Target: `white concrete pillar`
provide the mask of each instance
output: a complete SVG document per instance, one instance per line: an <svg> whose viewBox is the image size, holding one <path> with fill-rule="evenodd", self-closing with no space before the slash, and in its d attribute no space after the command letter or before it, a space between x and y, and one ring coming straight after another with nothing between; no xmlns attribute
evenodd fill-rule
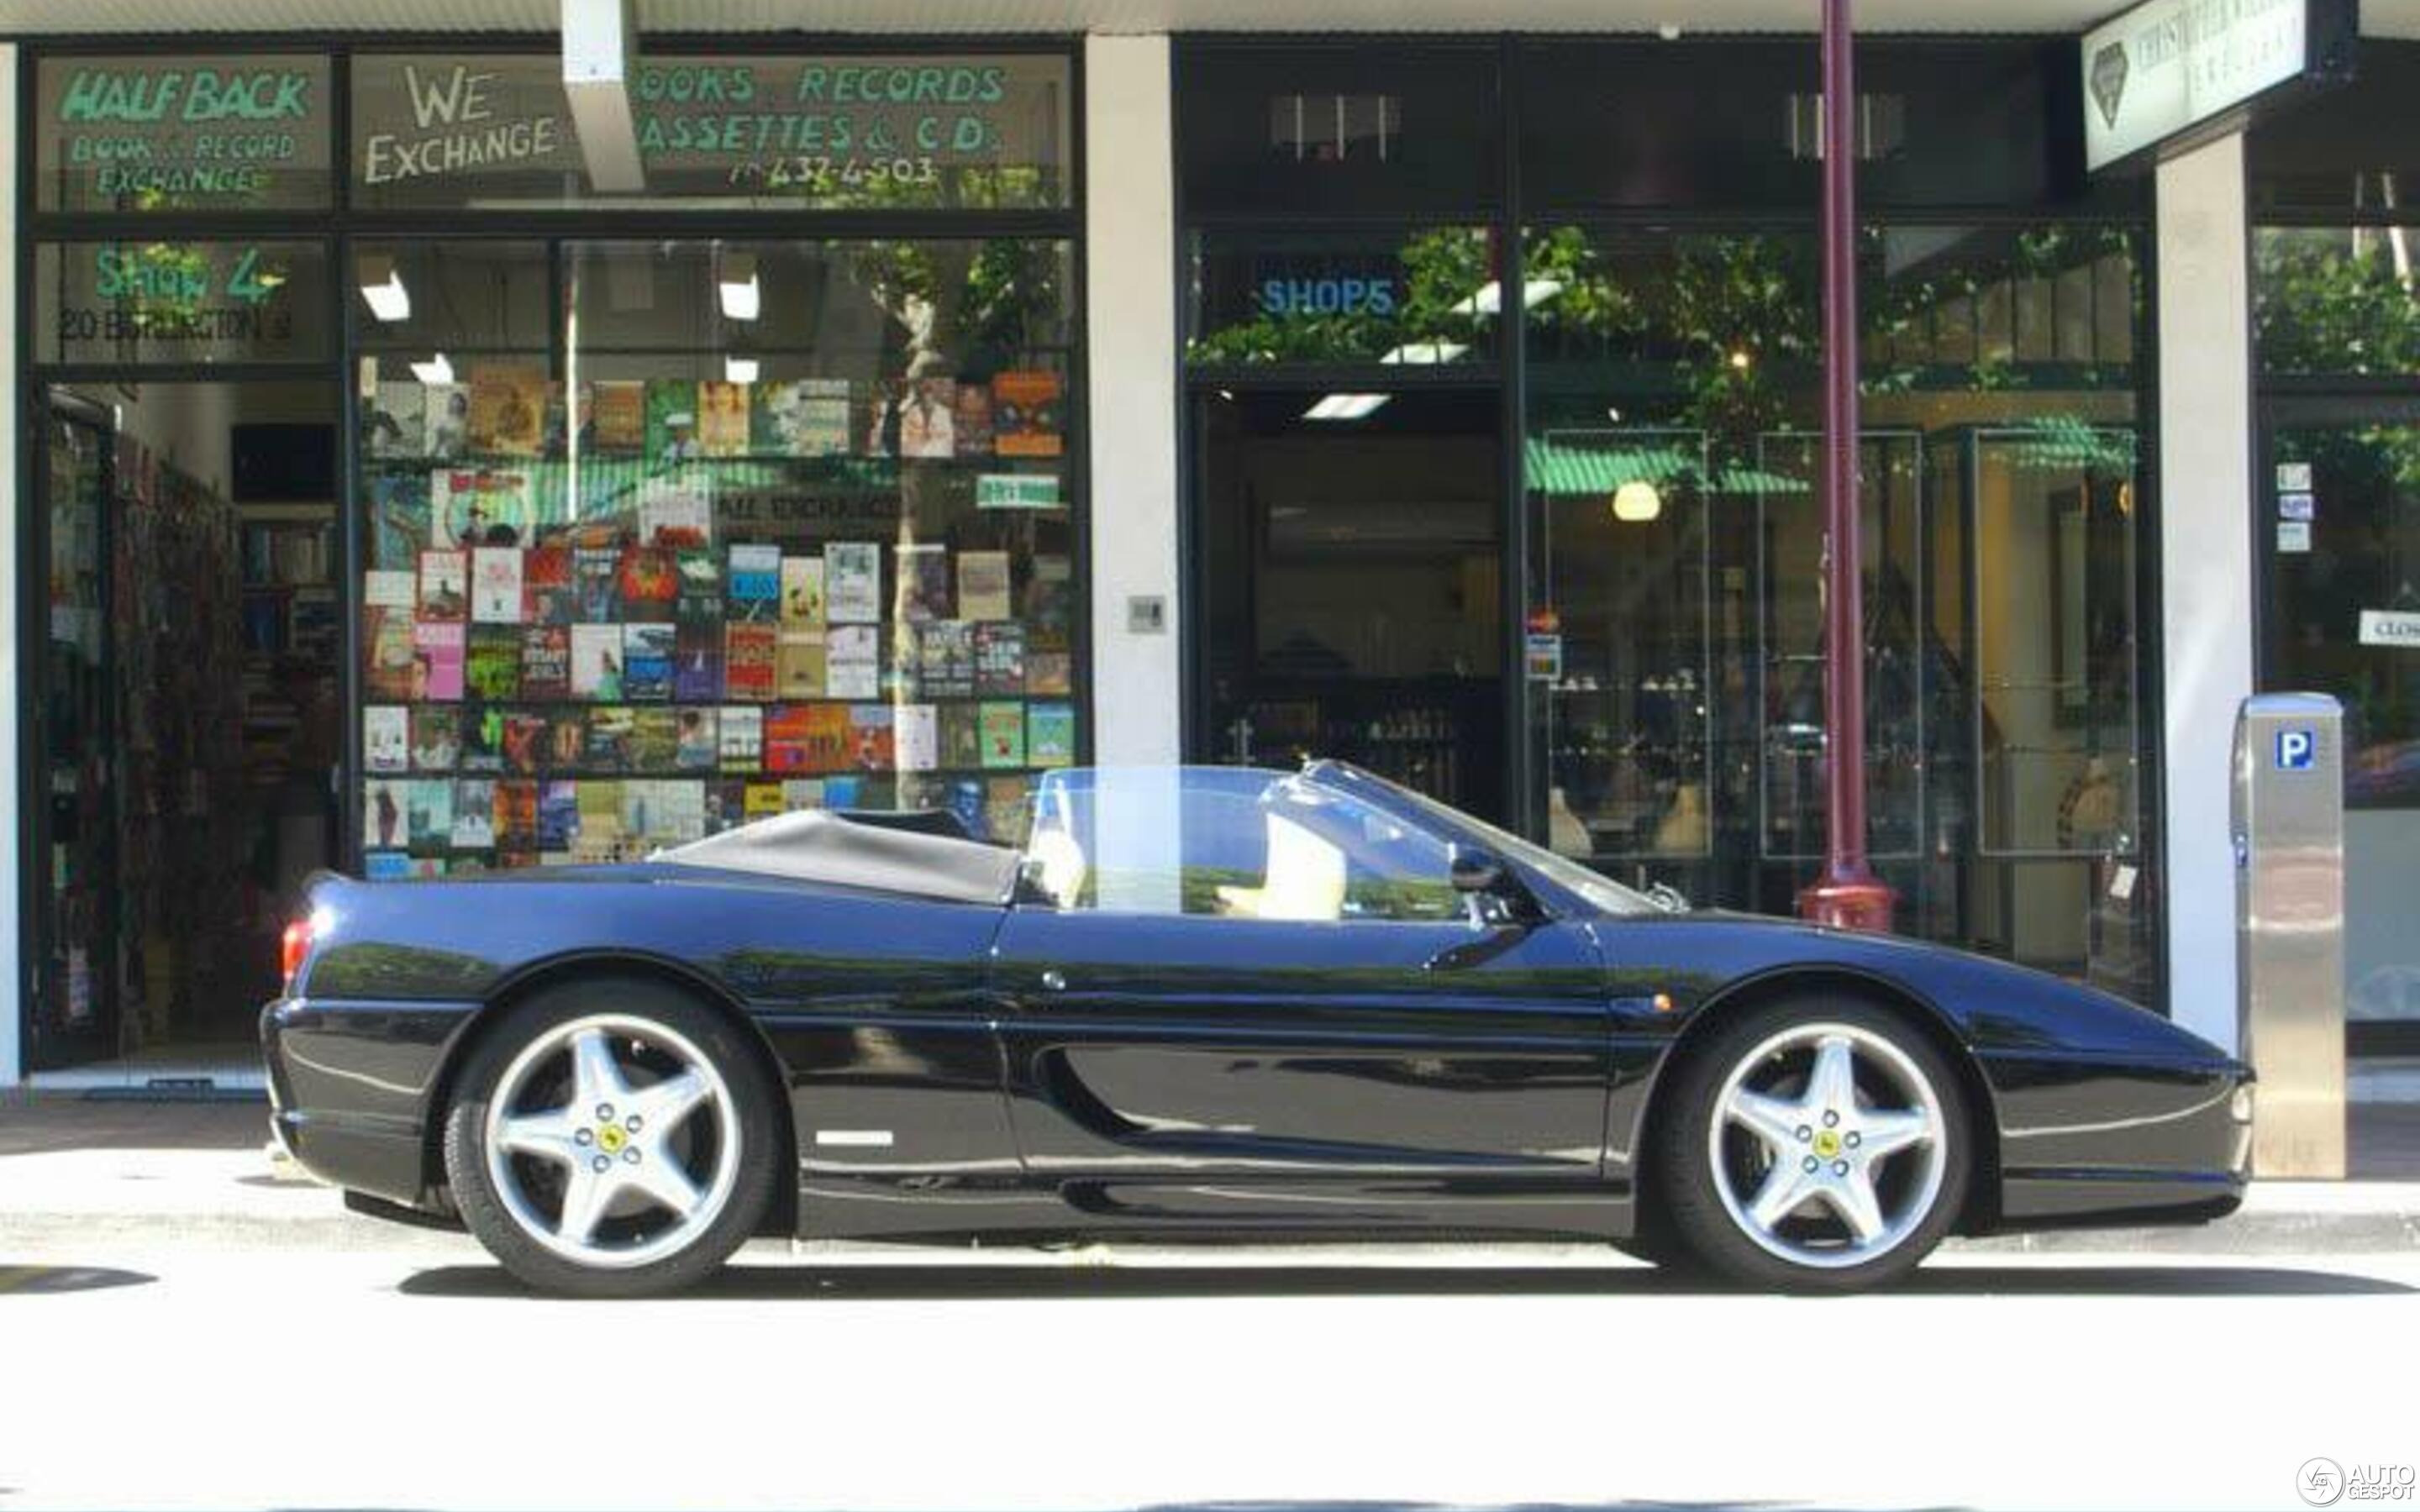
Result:
<svg viewBox="0 0 2420 1512"><path fill-rule="evenodd" d="M1094 36L1085 42L1086 239L1093 705L1095 759L1101 764L1172 763L1181 755L1181 698L1177 425L1179 399L1171 54L1166 36ZM1159 600L1165 619L1156 632L1129 629L1130 606L1137 598Z"/></svg>
<svg viewBox="0 0 2420 1512"><path fill-rule="evenodd" d="M0 499L9 501L0 518L14 521L22 505L15 498L24 418L16 382L19 360L16 315L18 260L22 255L16 221L19 193L17 151L0 151ZM0 810L14 810L19 797L19 711L34 687L34 671L21 659L18 639L18 583L23 565L16 558L17 531L0 532L0 668L6 668L9 694L0 701ZM14 1086L23 1076L22 952L26 926L20 899L18 856L11 855L0 868L0 1087ZM12 138L19 115L17 46L0 43L0 121L9 128L0 134ZM17 814L4 828L21 847L30 842L30 815Z"/></svg>
<svg viewBox="0 0 2420 1512"><path fill-rule="evenodd" d="M2164 649L2167 960L2171 1016L2180 1025L2230 1050L2237 1046L2234 869L2230 831L2230 747L2237 707L2254 689L2254 595L2250 300L2242 137L2231 134L2162 163L2157 170L2160 540Z"/></svg>

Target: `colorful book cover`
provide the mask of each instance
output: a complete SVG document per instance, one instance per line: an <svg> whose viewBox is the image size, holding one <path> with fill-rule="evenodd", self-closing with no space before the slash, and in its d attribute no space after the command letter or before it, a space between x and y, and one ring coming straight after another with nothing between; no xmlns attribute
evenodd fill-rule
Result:
<svg viewBox="0 0 2420 1512"><path fill-rule="evenodd" d="M543 369L517 366L482 365L472 370L470 389L469 440L471 451L481 455L537 456L543 450L549 380Z"/></svg>
<svg viewBox="0 0 2420 1512"><path fill-rule="evenodd" d="M601 380L591 384L590 441L598 452L626 454L643 452L646 441L645 385L638 380Z"/></svg>
<svg viewBox="0 0 2420 1512"><path fill-rule="evenodd" d="M873 625L835 625L829 629L826 636L825 672L826 696L836 699L870 699L879 696L880 656L878 627Z"/></svg>
<svg viewBox="0 0 2420 1512"><path fill-rule="evenodd" d="M512 547L480 547L471 552L471 617L474 622L490 625L519 625L525 613L522 550Z"/></svg>
<svg viewBox="0 0 2420 1512"><path fill-rule="evenodd" d="M591 863L613 862L624 858L623 784L618 780L590 781L577 784L578 817L570 851L577 860Z"/></svg>
<svg viewBox="0 0 2420 1512"><path fill-rule="evenodd" d="M470 448L470 395L468 386L459 382L425 385L424 420L427 455L433 459L448 460L460 459Z"/></svg>
<svg viewBox="0 0 2420 1512"><path fill-rule="evenodd" d="M416 608L418 584L416 571L374 569L365 572L363 579L363 603L367 607L400 609L409 614Z"/></svg>
<svg viewBox="0 0 2420 1512"><path fill-rule="evenodd" d="M415 623L411 609L371 606L364 609L365 690L368 698L406 702L418 697L418 667L414 639Z"/></svg>
<svg viewBox="0 0 2420 1512"><path fill-rule="evenodd" d="M659 774L677 769L679 739L678 712L668 706L653 706L632 709L632 731L627 756L629 771L635 774Z"/></svg>
<svg viewBox="0 0 2420 1512"><path fill-rule="evenodd" d="M1063 651L1071 649L1074 609L1071 561L1065 554L1043 554L1033 558L1032 576L1026 589L1024 620L1028 627L1028 640L1032 646L1043 649Z"/></svg>
<svg viewBox="0 0 2420 1512"><path fill-rule="evenodd" d="M726 780L705 782L705 827L707 834L720 833L744 823L744 783Z"/></svg>
<svg viewBox="0 0 2420 1512"><path fill-rule="evenodd" d="M495 843L499 851L535 852L540 844L539 808L539 783L529 780L506 780L496 783L494 813Z"/></svg>
<svg viewBox="0 0 2420 1512"><path fill-rule="evenodd" d="M676 627L670 622L627 624L624 627L622 671L623 698L633 702L666 702L673 697Z"/></svg>
<svg viewBox="0 0 2420 1512"><path fill-rule="evenodd" d="M385 774L409 772L411 765L410 722L408 710L399 704L367 705L364 711L364 764L368 772Z"/></svg>
<svg viewBox="0 0 2420 1512"><path fill-rule="evenodd" d="M618 702L623 696L623 627L615 624L582 624L570 625L570 689L572 697L597 702Z"/></svg>
<svg viewBox="0 0 2420 1512"><path fill-rule="evenodd" d="M809 761L813 721L817 704L780 704L766 711L763 725L763 770L779 774L818 770Z"/></svg>
<svg viewBox="0 0 2420 1512"><path fill-rule="evenodd" d="M979 706L979 720L983 764L985 768L1023 768L1026 764L1026 720L1024 704L1015 702L985 702Z"/></svg>
<svg viewBox="0 0 2420 1512"><path fill-rule="evenodd" d="M413 701L458 702L463 697L467 626L459 623L421 622L413 626L414 655L417 665Z"/></svg>
<svg viewBox="0 0 2420 1512"><path fill-rule="evenodd" d="M778 545L744 544L730 548L730 567L726 595L728 616L733 621L750 624L773 622L779 618L782 585L782 555Z"/></svg>
<svg viewBox="0 0 2420 1512"><path fill-rule="evenodd" d="M822 556L784 556L781 563L781 620L785 627L820 632L827 624L825 597L825 563Z"/></svg>
<svg viewBox="0 0 2420 1512"><path fill-rule="evenodd" d="M851 762L852 721L850 709L845 705L826 702L809 705L807 749L809 770L821 773L838 772L845 769Z"/></svg>
<svg viewBox="0 0 2420 1512"><path fill-rule="evenodd" d="M727 774L750 775L760 769L763 760L763 709L755 705L724 705L719 711L717 718L718 764L721 771Z"/></svg>
<svg viewBox="0 0 2420 1512"><path fill-rule="evenodd" d="M956 388L954 410L954 455L963 457L992 455L994 448L994 429L991 391L987 384L960 381Z"/></svg>
<svg viewBox="0 0 2420 1512"><path fill-rule="evenodd" d="M371 472L368 483L371 520L368 566L375 570L415 572L419 552L431 545L432 513L429 475L424 471L382 469Z"/></svg>
<svg viewBox="0 0 2420 1512"><path fill-rule="evenodd" d="M427 455L427 397L425 388L415 380L381 379L376 386L375 394L363 414L363 448L365 455L377 459L418 458Z"/></svg>
<svg viewBox="0 0 2420 1512"><path fill-rule="evenodd" d="M484 545L519 545L535 533L534 484L528 473L517 469L477 468L447 468L429 474L430 543L438 548L461 548Z"/></svg>
<svg viewBox="0 0 2420 1512"><path fill-rule="evenodd" d="M976 694L975 626L964 620L933 620L917 626L916 684L921 696L931 699L969 698Z"/></svg>
<svg viewBox="0 0 2420 1512"><path fill-rule="evenodd" d="M407 843L412 847L446 848L452 843L456 782L450 779L411 779L405 784L407 791L405 825Z"/></svg>
<svg viewBox="0 0 2420 1512"><path fill-rule="evenodd" d="M993 777L985 779L985 834L994 841L1021 848L1027 842L1031 818L1031 780L1021 777Z"/></svg>
<svg viewBox="0 0 2420 1512"><path fill-rule="evenodd" d="M827 778L783 778L780 783L783 804L785 811L810 811L826 808L830 782Z"/></svg>
<svg viewBox="0 0 2420 1512"><path fill-rule="evenodd" d="M725 627L724 672L725 697L736 702L769 702L776 690L777 626L771 624L732 623Z"/></svg>
<svg viewBox="0 0 2420 1512"><path fill-rule="evenodd" d="M1059 767L1072 764L1075 759L1076 734L1074 711L1071 704L1036 702L1028 705L1027 759L1029 764L1040 767Z"/></svg>
<svg viewBox="0 0 2420 1512"><path fill-rule="evenodd" d="M503 744L504 770L522 776L535 775L549 769L551 722L547 716L525 711L512 711L505 714Z"/></svg>
<svg viewBox="0 0 2420 1512"><path fill-rule="evenodd" d="M827 777L820 785L819 799L822 806L834 810L848 810L878 806L866 779L856 774Z"/></svg>
<svg viewBox="0 0 2420 1512"><path fill-rule="evenodd" d="M723 630L720 625L681 622L676 625L674 676L674 697L683 702L717 702L723 697Z"/></svg>
<svg viewBox="0 0 2420 1512"><path fill-rule="evenodd" d="M560 544L546 544L527 550L521 566L524 599L524 617L527 623L548 625L567 625L576 618L577 597L572 585L572 562L569 548Z"/></svg>
<svg viewBox="0 0 2420 1512"><path fill-rule="evenodd" d="M978 839L985 838L988 832L984 780L973 778L960 778L949 781L943 804L963 825L969 834Z"/></svg>
<svg viewBox="0 0 2420 1512"><path fill-rule="evenodd" d="M750 449L751 384L721 380L706 380L698 384L699 416L696 434L701 454L707 456L731 457L747 455Z"/></svg>
<svg viewBox="0 0 2420 1512"><path fill-rule="evenodd" d="M1008 552L996 550L970 550L960 553L957 563L958 617L968 620L1008 620L1015 616L1010 558Z"/></svg>
<svg viewBox="0 0 2420 1512"><path fill-rule="evenodd" d="M467 617L469 559L465 551L447 549L427 549L420 553L416 617L427 622L458 622Z"/></svg>
<svg viewBox="0 0 2420 1512"><path fill-rule="evenodd" d="M368 779L364 785L363 844L372 849L399 847L406 843L410 780L395 779Z"/></svg>
<svg viewBox="0 0 2420 1512"><path fill-rule="evenodd" d="M744 815L749 822L778 816L786 812L783 784L778 781L754 781L746 784L743 791Z"/></svg>
<svg viewBox="0 0 2420 1512"><path fill-rule="evenodd" d="M586 718L584 711L574 709L561 709L548 714L548 748L543 761L547 770L559 772L577 772L584 759L586 748Z"/></svg>
<svg viewBox="0 0 2420 1512"><path fill-rule="evenodd" d="M498 773L504 769L504 741L506 717L504 710L490 706L473 706L464 707L461 727L460 770L472 774Z"/></svg>
<svg viewBox="0 0 2420 1512"><path fill-rule="evenodd" d="M900 811L929 811L945 808L949 795L949 780L929 771L909 771L904 765L896 778L894 806Z"/></svg>
<svg viewBox="0 0 2420 1512"><path fill-rule="evenodd" d="M776 672L776 695L783 700L802 701L824 697L826 686L825 642L822 633L783 626L778 629Z"/></svg>
<svg viewBox="0 0 2420 1512"><path fill-rule="evenodd" d="M538 798L538 847L541 852L565 852L570 849L577 835L579 819L578 782L566 779L551 779L540 784Z"/></svg>
<svg viewBox="0 0 2420 1512"><path fill-rule="evenodd" d="M1015 621L986 621L975 625L975 660L976 692L985 696L1020 694L1026 689L1026 641L1024 625Z"/></svg>
<svg viewBox="0 0 2420 1512"><path fill-rule="evenodd" d="M584 770L601 773L618 773L628 770L635 725L634 711L626 705L600 706L587 711L581 765Z"/></svg>
<svg viewBox="0 0 2420 1512"><path fill-rule="evenodd" d="M953 378L925 376L908 383L900 396L898 419L898 455L904 458L936 459L955 456L954 417L957 385Z"/></svg>
<svg viewBox="0 0 2420 1512"><path fill-rule="evenodd" d="M951 770L972 770L982 767L982 750L976 705L970 702L946 702L938 705L937 724L940 767Z"/></svg>
<svg viewBox="0 0 2420 1512"><path fill-rule="evenodd" d="M1027 692L1039 695L1066 696L1072 692L1072 655L1065 651L1029 651L1026 657L1026 677Z"/></svg>
<svg viewBox="0 0 2420 1512"><path fill-rule="evenodd" d="M451 845L457 850L483 850L492 848L496 841L494 820L497 783L491 779L465 779L457 785L450 839Z"/></svg>
<svg viewBox="0 0 2420 1512"><path fill-rule="evenodd" d="M575 616L578 621L598 624L619 620L622 613L620 588L622 552L619 547L581 547L573 549L572 567Z"/></svg>
<svg viewBox="0 0 2420 1512"><path fill-rule="evenodd" d="M899 619L907 624L950 618L950 563L947 546L937 543L916 543L896 547L894 563L899 599Z"/></svg>
<svg viewBox="0 0 2420 1512"><path fill-rule="evenodd" d="M674 617L678 624L719 627L725 614L721 566L717 554L707 546L698 545L679 548L675 553L676 590Z"/></svg>
<svg viewBox="0 0 2420 1512"><path fill-rule="evenodd" d="M458 706L425 704L411 709L411 767L418 772L451 773L459 762L461 733L461 712Z"/></svg>
<svg viewBox="0 0 2420 1512"><path fill-rule="evenodd" d="M680 586L675 551L669 548L658 546L632 546L624 549L619 563L618 583L623 617L633 620L671 620Z"/></svg>
<svg viewBox="0 0 2420 1512"><path fill-rule="evenodd" d="M863 703L846 705L849 764L862 771L886 772L892 770L896 761L896 735L893 706L888 704Z"/></svg>
<svg viewBox="0 0 2420 1512"><path fill-rule="evenodd" d="M684 771L712 772L717 769L719 759L718 717L713 707L685 706L676 710L676 735L675 766Z"/></svg>
<svg viewBox="0 0 2420 1512"><path fill-rule="evenodd" d="M940 764L940 749L936 707L929 703L899 704L893 711L893 745L897 769L903 772L928 772L938 769Z"/></svg>
<svg viewBox="0 0 2420 1512"><path fill-rule="evenodd" d="M697 382L687 379L650 379L645 384L644 452L651 462L665 463L691 460L700 455L697 438Z"/></svg>
<svg viewBox="0 0 2420 1512"><path fill-rule="evenodd" d="M754 384L751 444L757 455L816 457L846 455L849 451L850 389L846 378L812 378L795 381Z"/></svg>
<svg viewBox="0 0 2420 1512"><path fill-rule="evenodd" d="M408 853L392 851L372 851L365 854L365 878L371 882L406 881L412 876L411 860Z"/></svg>
<svg viewBox="0 0 2420 1512"><path fill-rule="evenodd" d="M465 680L469 697L484 702L508 702L522 696L521 680L522 632L520 626L501 625L475 625L470 627L465 662Z"/></svg>
<svg viewBox="0 0 2420 1512"><path fill-rule="evenodd" d="M1062 378L1056 373L1039 371L1011 371L996 375L992 387L995 454L1003 456L1056 457L1063 454L1063 408Z"/></svg>
<svg viewBox="0 0 2420 1512"><path fill-rule="evenodd" d="M712 512L704 474L689 473L646 479L640 486L639 540L644 545L679 548L706 547L712 533Z"/></svg>
<svg viewBox="0 0 2420 1512"><path fill-rule="evenodd" d="M534 702L554 702L569 698L572 694L570 628L561 625L533 625L520 628L520 698Z"/></svg>
<svg viewBox="0 0 2420 1512"><path fill-rule="evenodd" d="M833 542L824 548L826 616L829 624L876 624L883 618L880 593L880 546L873 542Z"/></svg>

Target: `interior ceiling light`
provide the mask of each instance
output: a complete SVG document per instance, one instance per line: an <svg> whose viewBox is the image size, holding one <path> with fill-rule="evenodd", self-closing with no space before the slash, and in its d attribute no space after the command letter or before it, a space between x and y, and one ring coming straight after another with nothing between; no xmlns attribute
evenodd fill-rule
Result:
<svg viewBox="0 0 2420 1512"><path fill-rule="evenodd" d="M415 378L424 385L433 386L450 384L455 381L455 372L445 355L441 350L428 361L411 363L410 367Z"/></svg>
<svg viewBox="0 0 2420 1512"><path fill-rule="evenodd" d="M392 256L365 255L359 259L359 285L361 294L375 318L385 323L400 322L409 318L411 307L409 294Z"/></svg>
<svg viewBox="0 0 2420 1512"><path fill-rule="evenodd" d="M1662 505L1660 493L1652 483L1643 479L1633 479L1621 485L1612 497L1611 505L1615 519L1627 523L1649 523L1660 517Z"/></svg>
<svg viewBox="0 0 2420 1512"><path fill-rule="evenodd" d="M1331 422L1350 422L1365 418L1389 401L1391 395L1384 393L1340 393L1325 395L1306 411L1303 418L1313 421Z"/></svg>
<svg viewBox="0 0 2420 1512"><path fill-rule="evenodd" d="M719 295L721 309L725 316L736 321L754 321L761 315L761 288L755 258L752 255L736 254L724 257L719 280Z"/></svg>
<svg viewBox="0 0 2420 1512"><path fill-rule="evenodd" d="M726 356L723 363L724 378L727 382L738 384L752 384L757 380L761 368L759 359Z"/></svg>

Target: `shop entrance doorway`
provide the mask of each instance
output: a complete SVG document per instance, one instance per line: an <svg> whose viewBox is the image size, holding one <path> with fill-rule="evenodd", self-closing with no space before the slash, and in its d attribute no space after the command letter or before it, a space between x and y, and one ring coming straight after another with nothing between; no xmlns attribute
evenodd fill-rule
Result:
<svg viewBox="0 0 2420 1512"><path fill-rule="evenodd" d="M336 587L337 401L322 383L233 382L53 385L39 394L28 595L37 682L25 733L31 825L26 993L28 1066L37 1072L121 1061L163 1072L251 1064L252 1015L276 986L277 933L312 870L334 863L336 779L342 753L342 624Z"/></svg>
<svg viewBox="0 0 2420 1512"><path fill-rule="evenodd" d="M1197 759L1283 767L1312 755L1345 759L1498 823L1512 820L1504 758L1510 712L1503 672L1502 460L1499 396L1492 388L1342 393L1219 389L1200 393L1194 411L1197 705L1193 734Z"/></svg>

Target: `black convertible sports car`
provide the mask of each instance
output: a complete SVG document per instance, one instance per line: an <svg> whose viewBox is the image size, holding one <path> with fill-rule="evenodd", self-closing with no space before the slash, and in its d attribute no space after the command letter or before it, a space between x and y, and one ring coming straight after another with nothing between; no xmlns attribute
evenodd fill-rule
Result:
<svg viewBox="0 0 2420 1512"><path fill-rule="evenodd" d="M287 943L287 988L262 1015L277 1134L299 1160L370 1212L463 1222L509 1270L540 1288L588 1294L650 1293L699 1278L752 1234L907 1240L1589 1237L1759 1286L1849 1290L1902 1275L1947 1236L2056 1223L2208 1221L2236 1208L2246 1178L2248 1071L2156 1015L2074 983L1941 948L1673 906L1348 765L1320 762L1294 774L1239 768L1074 769L1040 779L1022 850L969 840L945 815L793 813L662 852L644 862L379 886L323 877Z"/></svg>

